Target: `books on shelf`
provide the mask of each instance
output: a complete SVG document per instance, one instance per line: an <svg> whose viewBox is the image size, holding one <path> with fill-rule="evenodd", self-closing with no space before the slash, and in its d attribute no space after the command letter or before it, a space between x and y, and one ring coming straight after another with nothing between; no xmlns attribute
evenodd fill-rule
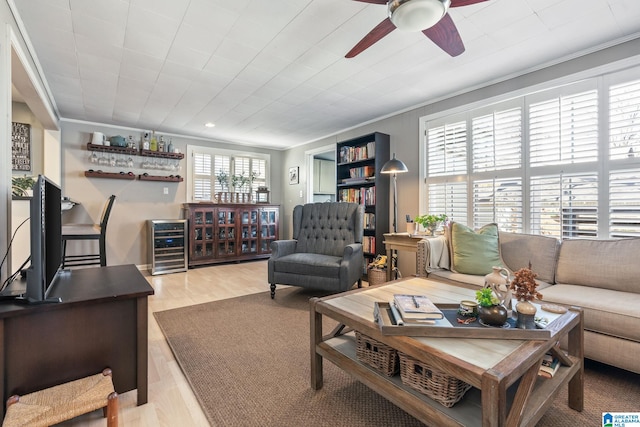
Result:
<svg viewBox="0 0 640 427"><path fill-rule="evenodd" d="M375 205L376 201L376 195L375 187L364 187L362 188L355 188L343 189L339 191L338 196L339 196L338 201L345 202L349 202L356 203L368 206Z"/></svg>
<svg viewBox="0 0 640 427"><path fill-rule="evenodd" d="M555 374L559 368L561 364L558 358L554 357L550 354L545 354L540 367L538 375L545 378L552 378Z"/></svg>
<svg viewBox="0 0 640 427"><path fill-rule="evenodd" d="M339 163L346 163L369 159L375 157L375 141L372 141L364 145L358 146L344 146L340 148L339 155Z"/></svg>
<svg viewBox="0 0 640 427"><path fill-rule="evenodd" d="M364 229L371 230L375 230L376 227L375 222L375 213L365 213L364 216Z"/></svg>
<svg viewBox="0 0 640 427"><path fill-rule="evenodd" d="M363 243L362 241L363 248L363 252L366 253L376 253L376 247L375 236L363 236Z"/></svg>
<svg viewBox="0 0 640 427"><path fill-rule="evenodd" d="M394 303L402 318L405 322L410 321L425 321L443 319L444 317L442 312L427 296L423 295L395 294L394 297Z"/></svg>

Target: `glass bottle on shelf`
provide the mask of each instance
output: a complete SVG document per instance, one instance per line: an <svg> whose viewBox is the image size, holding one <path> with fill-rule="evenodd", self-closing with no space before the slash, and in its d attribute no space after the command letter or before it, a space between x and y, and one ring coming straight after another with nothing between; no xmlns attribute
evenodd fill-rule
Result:
<svg viewBox="0 0 640 427"><path fill-rule="evenodd" d="M141 147L145 150L150 150L150 146L149 133L147 132L145 132L143 138L143 147Z"/></svg>
<svg viewBox="0 0 640 427"><path fill-rule="evenodd" d="M157 139L155 133L156 132L152 132L150 143L150 150L152 151L156 151L158 150L158 146Z"/></svg>
<svg viewBox="0 0 640 427"><path fill-rule="evenodd" d="M165 150L165 143L163 135L161 135L159 139L158 147L158 151L160 152L164 152Z"/></svg>
<svg viewBox="0 0 640 427"><path fill-rule="evenodd" d="M174 151L174 148L172 143L172 139L170 137L169 142L169 143L167 147L167 151L171 153L175 152Z"/></svg>

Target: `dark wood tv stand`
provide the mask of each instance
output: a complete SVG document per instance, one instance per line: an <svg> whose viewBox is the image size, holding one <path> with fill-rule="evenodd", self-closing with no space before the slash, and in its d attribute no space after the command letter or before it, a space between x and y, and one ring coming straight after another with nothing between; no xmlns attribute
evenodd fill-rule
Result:
<svg viewBox="0 0 640 427"><path fill-rule="evenodd" d="M106 366L112 369L115 389L120 394L137 388L137 405L145 404L148 399L148 308L147 297L155 292L134 264L73 270L68 274L63 274L51 290L50 296L63 298L61 303L29 305L6 301L0 302L0 342L2 346L0 353L0 381L2 388L0 407L0 420L4 417L6 399L13 394L21 395L101 372Z"/></svg>

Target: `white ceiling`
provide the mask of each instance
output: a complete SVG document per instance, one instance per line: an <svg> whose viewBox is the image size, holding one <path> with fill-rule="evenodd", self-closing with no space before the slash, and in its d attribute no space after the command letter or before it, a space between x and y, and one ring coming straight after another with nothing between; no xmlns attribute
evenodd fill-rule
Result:
<svg viewBox="0 0 640 427"><path fill-rule="evenodd" d="M344 55L387 15L385 6L345 0L14 0L43 70L61 118L96 122L275 148L286 148L333 134L356 125L472 87L480 86L582 53L640 36L640 0L495 0L449 10L465 44L466 52L452 59L422 34L395 31L355 58L345 60ZM215 122L215 128L205 128L205 122Z"/></svg>

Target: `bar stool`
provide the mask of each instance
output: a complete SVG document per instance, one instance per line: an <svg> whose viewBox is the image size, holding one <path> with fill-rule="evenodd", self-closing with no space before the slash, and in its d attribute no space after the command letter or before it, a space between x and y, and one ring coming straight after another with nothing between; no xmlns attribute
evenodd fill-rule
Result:
<svg viewBox="0 0 640 427"><path fill-rule="evenodd" d="M107 225L111 210L115 200L116 195L111 195L106 202L102 214L100 224L67 224L62 226L62 268L77 266L84 266L95 265L106 266L106 235ZM99 254L66 255L66 248L68 240L99 240Z"/></svg>
<svg viewBox="0 0 640 427"><path fill-rule="evenodd" d="M12 427L25 426L36 427L53 425L76 417L83 414L102 408L107 421L107 427L118 427L118 396L114 389L111 370L107 368L101 373L31 393L23 396L13 395L7 401L6 415L3 422L3 427Z"/></svg>

